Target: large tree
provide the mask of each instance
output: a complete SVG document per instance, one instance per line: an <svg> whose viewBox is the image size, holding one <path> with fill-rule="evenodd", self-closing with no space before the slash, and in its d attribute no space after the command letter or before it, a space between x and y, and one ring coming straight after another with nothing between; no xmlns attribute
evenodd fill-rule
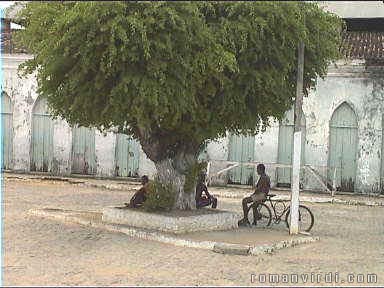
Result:
<svg viewBox="0 0 384 288"><path fill-rule="evenodd" d="M35 57L23 66L26 72L37 71L38 93L47 99L53 115L62 117L70 123L97 128L102 131L113 130L132 135L139 140L146 155L155 163L158 179L163 183L172 183L177 190L176 208L185 209L194 208L194 173L198 153L206 142L226 135L226 132L255 134L268 127L270 118L281 119L286 111L291 108L295 96L297 56L297 48L299 41L305 42L305 65L304 78L305 94L315 85L317 77L325 75L330 61L337 59L340 44L341 22L335 15L325 12L314 3L296 2L257 2L29 2L20 15L20 22L26 29L20 32L20 39Z"/></svg>

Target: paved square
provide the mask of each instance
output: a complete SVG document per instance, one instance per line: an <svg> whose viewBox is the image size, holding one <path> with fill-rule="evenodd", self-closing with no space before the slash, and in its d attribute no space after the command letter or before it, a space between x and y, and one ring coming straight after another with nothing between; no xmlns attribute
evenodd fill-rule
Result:
<svg viewBox="0 0 384 288"><path fill-rule="evenodd" d="M55 221L26 215L29 209L54 208L94 211L101 211L103 207L126 202L134 191L111 190L56 181L5 179L3 199L5 207L4 232L4 285L95 285L99 286L132 285L270 285L267 283L258 283L254 275L273 273L311 273L324 274L330 272L338 272L340 279L346 281L348 274L355 273L354 283L343 283L357 285L357 274L377 274L377 282L370 285L384 285L384 247L383 243L384 227L383 207L373 207L320 203L314 204L306 203L315 214L315 225L312 231L314 236L320 236L321 241L279 251L271 255L264 255L260 257L235 255L226 255L200 249L186 248L132 238L125 235L73 224L65 224ZM240 199L219 198L219 208L240 211ZM305 284L300 280L299 285L330 285L323 281L311 283L309 278ZM286 229L283 222L272 229ZM209 188L214 193L221 189ZM135 189L133 184L127 188Z"/></svg>

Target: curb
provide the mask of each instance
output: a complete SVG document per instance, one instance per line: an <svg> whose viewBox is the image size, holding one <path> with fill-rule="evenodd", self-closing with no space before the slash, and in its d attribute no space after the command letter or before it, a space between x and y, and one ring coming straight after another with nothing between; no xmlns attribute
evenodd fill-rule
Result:
<svg viewBox="0 0 384 288"><path fill-rule="evenodd" d="M69 223L74 223L90 227L107 230L107 231L123 233L131 237L147 240L170 244L181 247L195 248L209 250L217 253L235 255L242 255L246 256L250 255L255 256L259 256L265 254L270 254L278 250L295 246L301 244L312 243L321 239L318 237L301 237L294 239L284 240L274 244L254 246L210 241L194 241L176 237L157 231L148 230L127 226L115 224L111 224L83 219L81 217L69 215L57 214L51 212L81 212L57 209L30 209L27 214L34 216L44 217Z"/></svg>
<svg viewBox="0 0 384 288"><path fill-rule="evenodd" d="M242 255L246 255L250 254L250 246L248 245L234 244L230 243L216 242L213 248L213 252L224 254Z"/></svg>
<svg viewBox="0 0 384 288"><path fill-rule="evenodd" d="M255 246L250 248L250 254L253 255L271 254L276 251L285 248L293 247L302 244L307 244L315 242L320 240L320 237L316 236L316 237L309 236L311 237L301 237L294 239L284 240L277 243L271 245Z"/></svg>
<svg viewBox="0 0 384 288"><path fill-rule="evenodd" d="M120 232L132 237L140 238L141 239L155 241L170 244L177 246L213 250L214 244L217 242L208 241L204 241L198 242L175 237L160 232L148 230L127 226L115 224L109 224L100 222L96 222L82 219L79 217L67 215L55 214L45 211L42 209L32 209L28 211L29 215L44 217L51 219L67 222L79 224L95 228L104 229L113 232Z"/></svg>

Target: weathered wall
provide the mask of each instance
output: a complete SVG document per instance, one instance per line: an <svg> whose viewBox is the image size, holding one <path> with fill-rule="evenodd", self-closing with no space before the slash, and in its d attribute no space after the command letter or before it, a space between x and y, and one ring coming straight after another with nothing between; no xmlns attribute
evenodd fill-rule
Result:
<svg viewBox="0 0 384 288"><path fill-rule="evenodd" d="M13 103L13 127L14 131L13 136L13 162L12 169L25 172L30 170L30 161L32 118L32 110L37 99L37 83L35 75L30 75L25 78L20 78L17 74L18 65L33 57L23 54L18 55L14 54L10 55L4 54L2 59L3 61L3 81L1 89L5 91L10 97ZM71 171L72 130L66 121L59 119L54 119L53 144L53 154L52 173L58 175L69 175ZM116 137L114 133L107 133L105 136L101 133L97 131L95 137L95 149L97 165L96 175L101 177L106 176L114 176L115 172L115 147Z"/></svg>
<svg viewBox="0 0 384 288"><path fill-rule="evenodd" d="M36 91L37 85L34 75L31 75L24 79L20 79L17 75L17 66L30 57L14 55L11 56L3 55L2 64L3 62L3 79L2 88L10 97L13 103L13 126L14 130L13 137L13 170L29 171L30 163L30 149L31 129L32 111L33 105L37 97Z"/></svg>
<svg viewBox="0 0 384 288"><path fill-rule="evenodd" d="M213 160L210 169L210 174L214 174L223 169L227 166L224 162L214 160L221 160L228 161L229 149L228 151L229 145L229 134L227 133L226 137L220 138L215 141L211 141L207 146L207 161ZM218 176L213 178L211 183L217 185L224 185L228 182L227 173L223 173Z"/></svg>
<svg viewBox="0 0 384 288"><path fill-rule="evenodd" d="M355 191L368 192L373 190L379 185L380 173L381 136L382 132L381 123L383 107L383 90L374 90L375 82L371 74L366 72L364 65L360 62L355 61L347 63L339 62L338 68L331 67L325 80L319 80L315 91L311 92L309 97L304 99L303 108L304 112L308 115L307 120L306 151L306 164L317 166L319 171L325 176L325 168L328 164L329 142L329 123L333 113L340 104L347 102L353 109L357 117L358 127L358 146L356 184ZM315 184L308 178L307 187L315 186Z"/></svg>
<svg viewBox="0 0 384 288"><path fill-rule="evenodd" d="M383 17L384 13L384 3L381 1L317 1L324 10L334 13L340 17L345 18L379 18Z"/></svg>
<svg viewBox="0 0 384 288"><path fill-rule="evenodd" d="M268 164L273 164L278 162L278 147L279 129L279 125L278 121L271 120L271 125L266 131L255 136L255 156L254 160L257 162L264 163L266 167L266 172L270 177L272 186L276 186L277 176L277 170L275 166Z"/></svg>
<svg viewBox="0 0 384 288"><path fill-rule="evenodd" d="M146 175L150 178L153 178L154 175L156 170L154 163L148 158L141 148L140 147L139 166L138 173L140 176L145 175Z"/></svg>
<svg viewBox="0 0 384 288"><path fill-rule="evenodd" d="M357 117L358 127L358 147L356 179L356 191L366 192L377 192L380 188L380 180L383 119L384 109L384 99L383 76L368 72L363 61L355 61L345 62L339 61L336 66L331 66L327 77L323 80L319 79L317 87L304 99L303 110L306 120L305 163L313 166L321 175L326 176L329 151L329 123L333 113L338 106L345 101L353 108ZM3 79L2 88L11 98L14 107L13 116L13 170L29 171L30 163L31 120L33 106L37 98L36 90L37 86L34 74L22 80L17 75L17 68L19 64L31 57L27 55L3 55ZM52 173L62 175L67 175L71 173L72 130L64 120L54 119L54 156ZM268 173L271 177L273 186L276 182L276 169L274 165L278 162L279 123L275 120L267 131L255 137L255 162L261 162L266 164ZM116 137L114 133L101 134L97 131L95 141L97 165L97 176L115 176L115 153ZM217 160L228 160L229 140L228 136L208 144L207 149L208 159L212 161L211 172L213 173L226 167L225 163ZM148 175L152 178L155 172L155 166L141 150L139 160L139 175ZM323 189L315 178L306 173L303 182L305 189ZM225 184L227 180L225 172L221 177L214 179L215 184Z"/></svg>
<svg viewBox="0 0 384 288"><path fill-rule="evenodd" d="M96 130L95 137L95 148L97 168L96 169L96 175L100 177L109 177L115 175L115 154L116 134L112 133L108 133L104 134Z"/></svg>
<svg viewBox="0 0 384 288"><path fill-rule="evenodd" d="M72 131L70 127L67 122L66 122L61 119L56 119L54 122L54 127L53 144L54 148L53 150L54 154L52 168L52 173L59 175L69 175L71 172L71 153L72 141L71 143L72 135Z"/></svg>

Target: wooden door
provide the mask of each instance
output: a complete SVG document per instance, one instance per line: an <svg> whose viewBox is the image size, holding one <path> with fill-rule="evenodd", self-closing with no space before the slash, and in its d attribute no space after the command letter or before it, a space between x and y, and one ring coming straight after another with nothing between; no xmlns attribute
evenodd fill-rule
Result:
<svg viewBox="0 0 384 288"><path fill-rule="evenodd" d="M49 113L46 99L42 98L38 98L34 106L32 114L32 128L31 151L31 171L47 172L51 171L53 156L53 121Z"/></svg>
<svg viewBox="0 0 384 288"><path fill-rule="evenodd" d="M1 101L2 133L2 158L3 156L2 165L1 169L12 169L13 153L13 119L12 121L13 115L13 107L12 102L9 96L4 92L1 95Z"/></svg>
<svg viewBox="0 0 384 288"><path fill-rule="evenodd" d="M246 162L254 162L254 153L255 137L253 136L235 135L230 135L229 152L229 161ZM228 173L229 177L229 183L248 185L253 185L254 179L254 167L240 164L240 166L230 170Z"/></svg>
<svg viewBox="0 0 384 288"><path fill-rule="evenodd" d="M287 112L284 120L280 124L279 128L278 149L278 164L292 165L293 157L294 128L294 110L292 109ZM291 175L292 167L288 167L286 168L277 168L277 186L282 187L291 187ZM301 126L302 136L301 165L305 165L305 140L306 136L305 129L306 125L305 116L302 111Z"/></svg>
<svg viewBox="0 0 384 288"><path fill-rule="evenodd" d="M72 131L72 165L71 172L74 174L78 174L91 175L96 173L96 166L95 143L95 130L88 128L75 126Z"/></svg>
<svg viewBox="0 0 384 288"><path fill-rule="evenodd" d="M115 165L116 176L127 177L138 177L139 159L139 141L135 140L130 136L123 134L116 134L116 149L115 155L116 167Z"/></svg>
<svg viewBox="0 0 384 288"><path fill-rule="evenodd" d="M356 174L356 156L358 139L357 130L358 132L357 119L355 113L347 103L343 103L334 112L330 122L329 152L328 179L332 184L334 174L334 170L336 167L336 187L341 191L354 191Z"/></svg>

